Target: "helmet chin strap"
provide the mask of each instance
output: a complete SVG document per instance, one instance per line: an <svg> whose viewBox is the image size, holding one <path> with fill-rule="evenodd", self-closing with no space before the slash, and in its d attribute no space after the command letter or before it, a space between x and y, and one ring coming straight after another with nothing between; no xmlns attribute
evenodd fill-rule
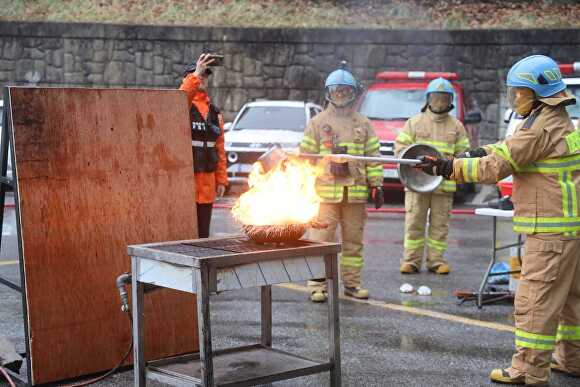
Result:
<svg viewBox="0 0 580 387"><path fill-rule="evenodd" d="M445 114L453 110L454 106L453 104L450 105L446 108L440 111L434 111L431 106L427 103L421 110L421 112L425 112L428 108L432 113L437 114Z"/></svg>
<svg viewBox="0 0 580 387"><path fill-rule="evenodd" d="M331 101L330 102L330 103L336 114L340 116L346 115L350 114L353 110L354 104L353 102L341 106L337 105Z"/></svg>

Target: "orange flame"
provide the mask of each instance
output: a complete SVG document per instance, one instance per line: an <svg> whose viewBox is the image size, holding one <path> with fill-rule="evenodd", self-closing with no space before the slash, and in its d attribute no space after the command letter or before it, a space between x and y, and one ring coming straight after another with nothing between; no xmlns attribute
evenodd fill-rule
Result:
<svg viewBox="0 0 580 387"><path fill-rule="evenodd" d="M249 190L240 196L232 209L232 213L235 219L242 224L259 226L270 225L305 224L314 219L318 213L320 201L315 189L316 178L320 173L320 169L312 165L307 161L290 158L269 172L263 173L260 163L254 163L249 178Z"/></svg>

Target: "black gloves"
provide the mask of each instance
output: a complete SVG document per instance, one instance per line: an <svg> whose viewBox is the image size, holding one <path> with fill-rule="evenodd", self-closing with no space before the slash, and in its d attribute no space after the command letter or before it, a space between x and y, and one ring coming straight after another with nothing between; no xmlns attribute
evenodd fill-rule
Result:
<svg viewBox="0 0 580 387"><path fill-rule="evenodd" d="M486 156L487 156L487 154L484 148L480 147L475 149L464 152L458 155L457 158L480 158Z"/></svg>
<svg viewBox="0 0 580 387"><path fill-rule="evenodd" d="M375 209L382 207L385 202L384 195L384 191L382 187L372 187L371 190L371 199L372 197L374 203Z"/></svg>
<svg viewBox="0 0 580 387"><path fill-rule="evenodd" d="M442 176L448 179L453 172L453 160L443 159L431 156L422 156L417 158L422 162L414 167L417 168L430 175L435 176Z"/></svg>

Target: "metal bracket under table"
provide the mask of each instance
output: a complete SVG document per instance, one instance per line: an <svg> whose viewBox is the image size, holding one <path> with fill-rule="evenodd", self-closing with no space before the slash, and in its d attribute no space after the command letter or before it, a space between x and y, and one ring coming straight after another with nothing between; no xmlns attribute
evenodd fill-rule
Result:
<svg viewBox="0 0 580 387"><path fill-rule="evenodd" d="M264 245L255 243L244 236L223 237L128 246L128 253L132 258L132 287L134 358L135 386L146 386L146 378L174 385L219 386L250 386L325 372L330 372L331 386L340 386L341 382L337 255L341 244L301 240L280 245ZM272 348L272 310L271 285L324 278L328 281L329 357L327 362L316 361ZM146 362L144 358L143 309L145 283L196 294L197 304L199 339L199 353ZM251 287L261 287L261 339L259 344L216 351L212 351L210 313L210 294L225 291L231 291Z"/></svg>
<svg viewBox="0 0 580 387"><path fill-rule="evenodd" d="M522 234L517 233L517 242L511 244L500 246L497 245L497 217L513 219L514 211L508 210L502 210L487 208L479 208L474 211L476 215L493 216L492 243L492 254L491 259L485 272L477 294L477 306L480 310L483 307L485 291L488 284L488 280L490 276L510 275L520 273L520 270L496 273L490 273L497 260L497 252L515 247L517 248L517 257L521 264L521 250L523 245ZM498 301L505 298L495 296Z"/></svg>

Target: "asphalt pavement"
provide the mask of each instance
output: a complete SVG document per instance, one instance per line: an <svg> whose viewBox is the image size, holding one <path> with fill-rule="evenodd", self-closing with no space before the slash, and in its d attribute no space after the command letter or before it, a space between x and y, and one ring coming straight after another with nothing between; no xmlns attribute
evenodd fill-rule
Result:
<svg viewBox="0 0 580 387"><path fill-rule="evenodd" d="M419 274L408 276L400 275L398 269L403 250L404 214L394 211L382 213L370 213L365 234L365 253L364 284L372 292L369 302L341 298L340 303L343 386L491 386L488 376L491 369L508 365L514 348L512 306L510 301L486 306L480 310L472 303L459 304L453 294L454 289L477 289L490 258L492 238L492 220L488 217L466 214L452 215L447 257L453 271L447 276L437 276L424 270ZM315 359L324 359L327 352L327 320L326 305L309 303L305 283L273 287L273 345L278 348ZM258 342L260 334L259 313L259 292L255 289L218 294L212 298L212 327L215 347L222 348ZM18 293L0 285L0 330L20 351L24 351L21 305ZM14 209L6 208L0 255L0 275L18 282L18 273ZM226 235L240 232L239 228L233 221L227 208L215 208L212 228L212 235ZM323 374L275 383L271 386L329 386L329 375ZM132 372L127 370L95 385L102 386L129 386L133 384ZM404 295L398 290L404 282L415 286L426 285L432 289L432 296ZM552 380L554 386L579 386L578 380L554 373ZM499 227L500 242L509 241L513 236L508 223Z"/></svg>

